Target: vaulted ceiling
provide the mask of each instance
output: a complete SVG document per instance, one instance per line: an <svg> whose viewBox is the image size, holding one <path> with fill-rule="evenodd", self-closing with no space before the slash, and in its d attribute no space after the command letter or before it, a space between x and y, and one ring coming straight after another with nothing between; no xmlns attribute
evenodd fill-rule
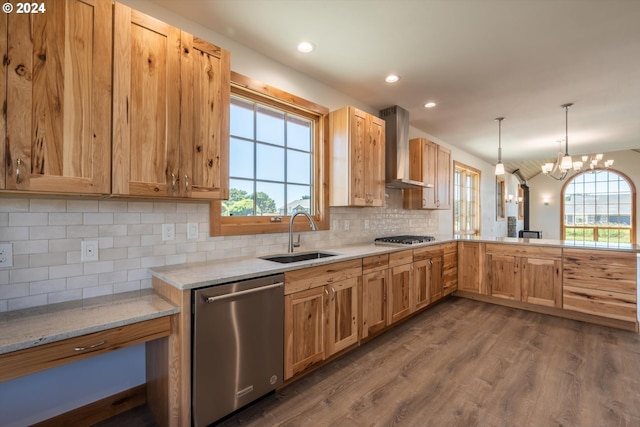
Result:
<svg viewBox="0 0 640 427"><path fill-rule="evenodd" d="M494 117L505 116L502 126L503 158L508 170L521 169L527 178L538 172L543 160L553 160L565 135L565 114L560 104L571 102L575 104L569 111L569 148L571 155L640 148L640 1L633 0L214 0L154 0L160 5L378 109L397 104L410 111L412 126L492 163L497 159L498 129ZM294 49L302 38L314 42L317 50L304 56ZM400 81L393 85L383 82L388 73L400 75ZM423 108L427 101L437 102L436 108Z"/></svg>

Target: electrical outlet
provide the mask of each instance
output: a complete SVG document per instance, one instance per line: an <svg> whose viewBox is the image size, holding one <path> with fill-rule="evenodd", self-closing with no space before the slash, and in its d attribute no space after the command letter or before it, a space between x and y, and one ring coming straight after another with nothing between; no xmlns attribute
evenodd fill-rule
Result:
<svg viewBox="0 0 640 427"><path fill-rule="evenodd" d="M81 262L95 261L99 261L99 257L98 240L87 240L81 242Z"/></svg>
<svg viewBox="0 0 640 427"><path fill-rule="evenodd" d="M162 241L171 241L175 240L175 224L163 224L162 227Z"/></svg>
<svg viewBox="0 0 640 427"><path fill-rule="evenodd" d="M12 244L10 243L3 243L5 244L0 244L0 268L11 267L12 267Z"/></svg>
<svg viewBox="0 0 640 427"><path fill-rule="evenodd" d="M187 239L191 240L199 238L198 237L198 223L188 223L187 226Z"/></svg>

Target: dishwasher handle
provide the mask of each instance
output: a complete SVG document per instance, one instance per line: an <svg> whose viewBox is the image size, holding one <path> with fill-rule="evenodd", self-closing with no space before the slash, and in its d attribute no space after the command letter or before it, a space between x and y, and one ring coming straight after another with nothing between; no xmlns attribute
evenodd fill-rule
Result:
<svg viewBox="0 0 640 427"><path fill-rule="evenodd" d="M269 285L250 289L242 291L230 293L218 296L208 297L204 297L204 301L207 303L213 303L217 301L233 298L240 296L264 291L275 288L284 286L283 282L273 284Z"/></svg>

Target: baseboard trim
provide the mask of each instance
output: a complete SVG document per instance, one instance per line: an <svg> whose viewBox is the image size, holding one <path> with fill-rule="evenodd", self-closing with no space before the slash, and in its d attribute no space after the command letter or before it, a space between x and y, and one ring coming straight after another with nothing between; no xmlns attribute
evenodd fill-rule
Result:
<svg viewBox="0 0 640 427"><path fill-rule="evenodd" d="M146 384L140 385L67 412L33 425L37 427L81 426L89 426L107 419L146 403Z"/></svg>

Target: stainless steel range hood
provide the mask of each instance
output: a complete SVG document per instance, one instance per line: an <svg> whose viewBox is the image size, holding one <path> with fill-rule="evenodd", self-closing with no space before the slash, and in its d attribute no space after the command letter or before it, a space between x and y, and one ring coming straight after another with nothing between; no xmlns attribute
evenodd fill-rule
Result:
<svg viewBox="0 0 640 427"><path fill-rule="evenodd" d="M379 111L379 117L385 120L385 165L386 187L397 189L412 189L429 187L433 187L433 184L426 184L422 182L409 179L409 112L398 106L392 106Z"/></svg>

